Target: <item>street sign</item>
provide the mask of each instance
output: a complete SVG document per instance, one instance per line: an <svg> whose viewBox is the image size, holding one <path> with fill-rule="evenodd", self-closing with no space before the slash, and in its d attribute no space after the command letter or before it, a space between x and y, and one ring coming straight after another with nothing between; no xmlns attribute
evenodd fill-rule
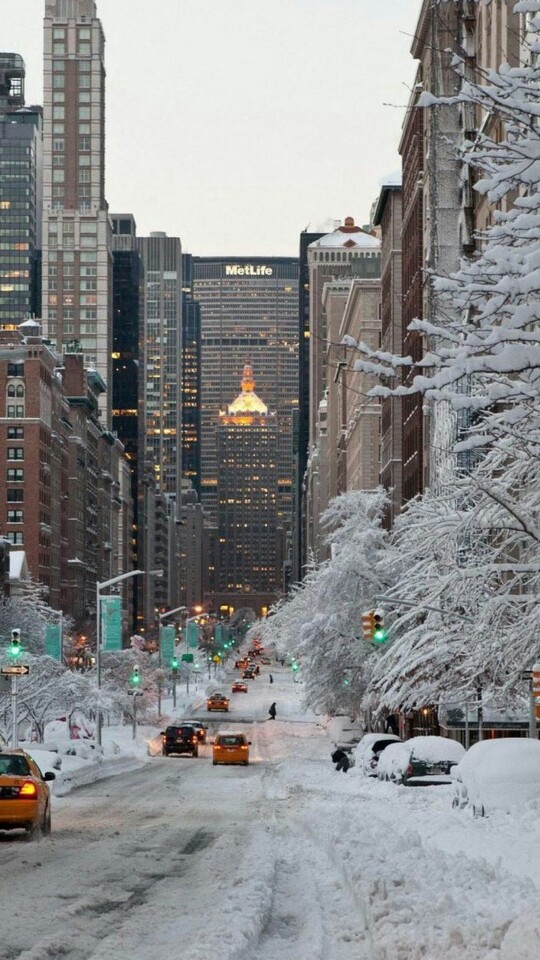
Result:
<svg viewBox="0 0 540 960"><path fill-rule="evenodd" d="M142 696L145 692L139 689L128 689L126 694L133 696Z"/></svg>
<svg viewBox="0 0 540 960"><path fill-rule="evenodd" d="M15 665L4 667L0 669L0 674L6 676L17 676L28 675L30 671L29 665L24 665L19 664Z"/></svg>
<svg viewBox="0 0 540 960"><path fill-rule="evenodd" d="M183 654L181 657L181 661L189 663L193 663L194 659L194 658L193 654Z"/></svg>

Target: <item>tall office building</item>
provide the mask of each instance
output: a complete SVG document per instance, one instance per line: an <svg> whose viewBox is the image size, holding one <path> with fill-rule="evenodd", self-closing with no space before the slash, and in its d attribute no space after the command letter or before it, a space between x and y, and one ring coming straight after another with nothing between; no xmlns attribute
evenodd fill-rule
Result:
<svg viewBox="0 0 540 960"><path fill-rule="evenodd" d="M13 329L40 309L36 279L38 250L41 231L42 108L38 107L25 107L24 91L25 67L23 59L15 53L0 53L0 210L1 226L0 261L0 327Z"/></svg>
<svg viewBox="0 0 540 960"><path fill-rule="evenodd" d="M298 404L298 258L207 258L193 257L193 294L201 307L201 351L203 375L201 392L202 478L201 490L202 504L211 521L216 523L218 510L218 480L221 467L217 454L216 437L219 410L224 409L237 388L245 362L249 361L257 371L260 390L270 408L275 411L277 428L278 509L278 525L285 528L291 526L293 463L293 410Z"/></svg>
<svg viewBox="0 0 540 960"><path fill-rule="evenodd" d="M112 270L111 233L104 190L105 120L105 72L104 57L105 39L94 0L45 0L44 41L44 183L42 290L44 324L47 335L59 351L76 350L83 354L86 366L97 368L108 389L100 398L100 409L110 424L112 397Z"/></svg>
<svg viewBox="0 0 540 960"><path fill-rule="evenodd" d="M126 458L129 464L131 492L133 503L133 528L131 532L131 558L133 569L139 568L137 532L138 528L138 490L139 445L138 422L140 379L139 374L139 339L142 320L143 294L143 271L141 259L137 248L135 219L131 214L111 214L113 262L113 339L112 362L113 373L112 390L112 427L124 446ZM132 615L133 629L136 629L138 612L142 605L143 586L139 577L133 583L133 606Z"/></svg>
<svg viewBox="0 0 540 960"><path fill-rule="evenodd" d="M141 380L143 384L140 455L153 471L156 487L159 493L175 497L177 505L181 503L181 439L182 417L181 393L182 371L182 256L180 239L155 231L149 237L137 239L137 247L141 256L144 272L144 330L141 340Z"/></svg>
<svg viewBox="0 0 540 960"><path fill-rule="evenodd" d="M193 297L193 257L185 253L182 257L182 322L183 326L182 341L182 474L184 481L190 481L199 499L201 491L201 311L200 305Z"/></svg>
<svg viewBox="0 0 540 960"><path fill-rule="evenodd" d="M217 453L219 461L218 486L218 593L216 608L226 604L236 609L249 606L259 613L277 598L281 580L278 570L278 545L276 537L279 435L276 416L256 394L252 367L247 363L243 370L240 395L219 414L217 429Z"/></svg>

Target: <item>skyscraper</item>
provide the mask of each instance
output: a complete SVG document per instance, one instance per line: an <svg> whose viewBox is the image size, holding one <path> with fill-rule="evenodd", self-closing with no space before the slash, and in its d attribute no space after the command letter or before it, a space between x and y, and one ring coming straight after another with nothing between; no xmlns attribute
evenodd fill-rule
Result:
<svg viewBox="0 0 540 960"><path fill-rule="evenodd" d="M200 305L193 297L193 257L185 253L182 257L182 315L183 321L182 348L182 474L184 481L189 481L200 499L201 487L201 311Z"/></svg>
<svg viewBox="0 0 540 960"><path fill-rule="evenodd" d="M252 606L258 613L277 598L280 582L278 571L278 546L276 535L278 488L277 454L279 441L276 416L256 394L252 367L247 363L243 370L240 395L219 414L217 430L218 482L218 594L216 608L224 603L237 609L242 606Z"/></svg>
<svg viewBox="0 0 540 960"><path fill-rule="evenodd" d="M16 53L0 53L0 214L2 229L2 241L0 245L0 327L15 327L39 309L36 287L37 251L41 230L42 111L40 107L25 107L24 91L25 73L24 60Z"/></svg>
<svg viewBox="0 0 540 960"><path fill-rule="evenodd" d="M182 252L179 238L169 237L164 232L154 232L148 237L136 239L144 270L144 326L141 338L141 381L143 385L142 402L140 457L151 467L158 492L175 498L177 505L181 502L182 463L181 458L182 412Z"/></svg>
<svg viewBox="0 0 540 960"><path fill-rule="evenodd" d="M107 385L107 390L100 399L100 408L110 423L112 392L112 271L111 234L104 191L105 119L105 72L104 57L105 39L94 0L45 0L44 41L44 175L43 262L42 268L43 316L46 332L59 351L76 350L82 353L87 366L96 368Z"/></svg>
<svg viewBox="0 0 540 960"><path fill-rule="evenodd" d="M193 257L193 296L201 304L201 358L203 374L201 392L202 475L201 497L203 506L211 521L216 523L218 508L218 479L221 466L217 455L216 436L219 409L224 409L237 387L246 359L257 370L261 393L275 414L277 427L278 525L290 528L292 505L293 451L293 410L298 404L298 258L209 258Z"/></svg>

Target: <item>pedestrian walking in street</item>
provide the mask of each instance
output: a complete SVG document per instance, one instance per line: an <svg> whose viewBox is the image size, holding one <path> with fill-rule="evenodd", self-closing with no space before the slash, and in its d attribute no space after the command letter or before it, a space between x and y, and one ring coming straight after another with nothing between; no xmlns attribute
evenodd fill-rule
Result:
<svg viewBox="0 0 540 960"><path fill-rule="evenodd" d="M346 752L338 746L331 756L332 762L336 763L336 771L347 772L349 768L350 764L349 758Z"/></svg>
<svg viewBox="0 0 540 960"><path fill-rule="evenodd" d="M269 717L272 721L276 719L276 704L275 702L271 704L271 705L268 712L269 713Z"/></svg>
<svg viewBox="0 0 540 960"><path fill-rule="evenodd" d="M272 684L273 682L273 675L271 674L269 674L269 683Z"/></svg>

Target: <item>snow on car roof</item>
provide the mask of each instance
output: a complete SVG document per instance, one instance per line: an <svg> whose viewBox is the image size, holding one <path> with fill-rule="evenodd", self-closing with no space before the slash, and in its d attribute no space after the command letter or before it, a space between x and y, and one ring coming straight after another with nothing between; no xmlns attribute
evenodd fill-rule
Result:
<svg viewBox="0 0 540 960"><path fill-rule="evenodd" d="M540 741L529 738L518 738L514 737L485 740L475 744L468 750L461 760L459 766L460 770L479 769L485 777L506 779L510 776L514 779L518 774L531 782L540 780Z"/></svg>
<svg viewBox="0 0 540 960"><path fill-rule="evenodd" d="M436 761L442 759L460 761L465 754L465 750L461 743L452 739L436 736L420 736L409 739L405 742L405 746L409 749L416 759L428 761Z"/></svg>

